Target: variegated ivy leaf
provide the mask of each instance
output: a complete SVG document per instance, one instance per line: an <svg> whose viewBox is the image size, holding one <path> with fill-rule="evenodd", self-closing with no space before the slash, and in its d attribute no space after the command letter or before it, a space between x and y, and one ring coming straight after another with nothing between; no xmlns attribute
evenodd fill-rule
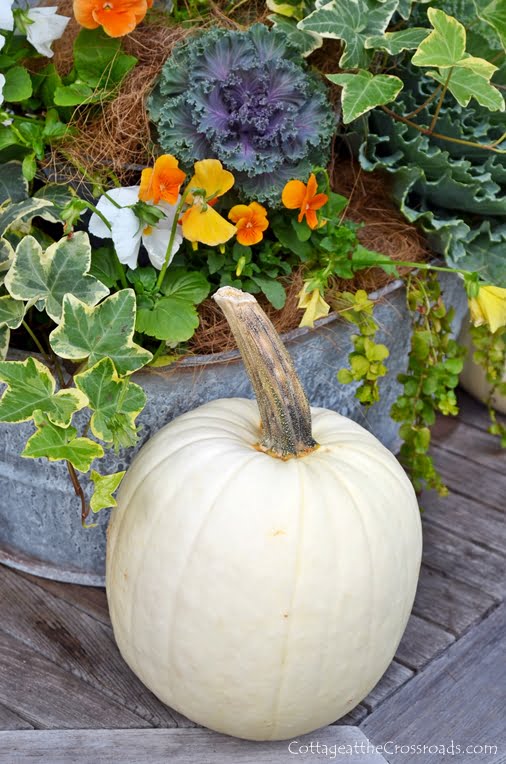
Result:
<svg viewBox="0 0 506 764"><path fill-rule="evenodd" d="M387 0L381 3L376 0L332 0L317 9L298 24L299 29L315 33L324 38L338 39L344 41L344 50L339 62L341 68L366 68L372 57L372 53L365 49L365 41L370 37L376 35L383 35L392 17L398 6L398 0Z"/></svg>
<svg viewBox="0 0 506 764"><path fill-rule="evenodd" d="M0 205L9 200L13 203L21 201L28 197L28 183L23 175L21 162L13 161L2 164L0 179Z"/></svg>
<svg viewBox="0 0 506 764"><path fill-rule="evenodd" d="M343 87L342 96L343 120L346 125L361 115L380 105L386 104L394 100L403 86L403 81L392 75L372 75L369 71L359 70L356 74L347 73L327 75L328 80Z"/></svg>
<svg viewBox="0 0 506 764"><path fill-rule="evenodd" d="M65 237L48 247L44 252L38 242L31 236L25 236L17 247L13 263L5 279L5 284L11 296L19 300L36 302L39 309L45 309L49 316L58 324L61 319L63 297L68 294L78 295L85 304L94 305L109 293L109 289L94 277L88 274L91 263L91 248L87 233L79 232L70 237Z"/></svg>
<svg viewBox="0 0 506 764"><path fill-rule="evenodd" d="M0 286L2 286L4 282L6 274L10 267L14 256L14 251L10 243L5 238L0 238Z"/></svg>
<svg viewBox="0 0 506 764"><path fill-rule="evenodd" d="M34 418L37 412L44 413L50 422L64 428L68 427L75 412L85 407L88 402L84 393L79 390L72 389L55 392L56 386L55 379L47 367L34 358L30 357L23 361L0 361L0 381L6 384L7 388L0 400L0 421L14 423L24 422Z"/></svg>
<svg viewBox="0 0 506 764"><path fill-rule="evenodd" d="M469 55L466 51L466 29L458 20L435 8L428 8L428 17L434 29L421 43L412 58L412 63L419 66L437 67L438 71L431 70L427 74L443 85L447 85L448 89L462 106L467 106L471 98L475 98L484 107L492 111L504 110L504 100L499 90L489 82L497 67L484 59Z"/></svg>
<svg viewBox="0 0 506 764"><path fill-rule="evenodd" d="M475 98L478 103L491 111L500 111L504 110L504 100L502 95L499 90L489 83L485 77L481 76L474 71L463 68L454 68L449 83L448 88L460 105L464 107L468 105L471 98ZM447 80L449 70L441 69L439 72L430 70L426 73L440 83L444 85Z"/></svg>
<svg viewBox="0 0 506 764"><path fill-rule="evenodd" d="M323 45L323 38L319 35L313 32L303 30L298 28L295 20L282 15L272 14L267 17L273 24L275 28L284 33L292 45L298 49L303 57L307 57L314 51Z"/></svg>
<svg viewBox="0 0 506 764"><path fill-rule="evenodd" d="M108 475L102 475L92 469L90 477L94 485L94 491L90 501L90 507L95 514L103 509L117 506L117 502L113 495L118 488L126 472L123 471Z"/></svg>
<svg viewBox="0 0 506 764"><path fill-rule="evenodd" d="M62 323L50 334L50 344L57 355L70 360L88 360L88 365L92 366L103 358L109 357L120 375L127 374L140 368L151 360L152 354L136 344L133 340L136 313L135 294L132 289L124 289L110 296L97 306L91 307L82 302L72 295L66 295L64 299Z"/></svg>
<svg viewBox="0 0 506 764"><path fill-rule="evenodd" d="M8 229L14 226L19 226L26 223L27 219L31 219L36 215L40 214L41 211L52 207L52 203L42 199L30 199L32 198L15 203L8 202L0 207L0 236L3 236Z"/></svg>
<svg viewBox="0 0 506 764"><path fill-rule="evenodd" d="M458 20L435 8L429 8L427 12L429 20L433 27L433 31L421 42L412 59L412 63L418 66L443 67L453 67L464 57L466 50L466 32L464 26Z"/></svg>
<svg viewBox="0 0 506 764"><path fill-rule="evenodd" d="M116 449L133 446L137 441L137 429L135 420L146 404L146 397L142 388L128 379L121 379L118 375L113 363L110 358L104 358L88 370L75 376L74 380L77 388L85 394L89 401L89 406L94 412L91 421L91 430L96 437L105 442L112 442Z"/></svg>
<svg viewBox="0 0 506 764"><path fill-rule="evenodd" d="M9 346L10 338L10 329L5 325L0 327L0 361L2 361L6 358Z"/></svg>
<svg viewBox="0 0 506 764"><path fill-rule="evenodd" d="M6 326L11 329L15 329L19 327L23 320L26 306L24 302L13 299L10 295L5 295L0 298L0 326Z"/></svg>
<svg viewBox="0 0 506 764"><path fill-rule="evenodd" d="M27 442L24 450L21 455L30 458L39 458L44 457L51 461L68 460L79 472L87 472L95 458L100 458L105 454L102 446L86 437L76 437L77 431L74 427L70 426L66 428L59 427L50 422L48 418L40 412L36 412L34 419L37 429Z"/></svg>
<svg viewBox="0 0 506 764"><path fill-rule="evenodd" d="M383 35L368 37L365 42L365 49L371 49L382 50L386 51L392 55L397 55L406 50L416 50L428 35L430 30L420 27L408 28L394 32L387 32Z"/></svg>

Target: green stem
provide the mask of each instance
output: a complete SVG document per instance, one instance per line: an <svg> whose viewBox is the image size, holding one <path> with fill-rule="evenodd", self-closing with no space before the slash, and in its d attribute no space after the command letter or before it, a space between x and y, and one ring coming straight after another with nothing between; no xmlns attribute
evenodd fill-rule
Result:
<svg viewBox="0 0 506 764"><path fill-rule="evenodd" d="M443 85L439 84L438 85L427 99L418 107L413 111L404 116L408 119L410 119L418 114L427 106L433 101L440 91Z"/></svg>
<svg viewBox="0 0 506 764"><path fill-rule="evenodd" d="M22 325L31 338L34 343L41 354L48 362L50 361L49 357L45 350L33 331L26 321L22 320Z"/></svg>
<svg viewBox="0 0 506 764"><path fill-rule="evenodd" d="M400 261L395 260L394 262L396 266L404 267L408 267L420 270L444 272L451 273L461 274L469 276L474 272L468 270L456 268L437 266L427 263L418 262Z"/></svg>
<svg viewBox="0 0 506 764"><path fill-rule="evenodd" d="M381 106L380 108L391 117L396 120L404 123L421 133L438 139L443 140L484 150L489 150L495 153L502 154L506 154L506 150L502 150L494 147L498 144L485 144L456 138L446 135L434 132L417 124L409 119L398 114L394 111L385 106Z"/></svg>
<svg viewBox="0 0 506 764"><path fill-rule="evenodd" d="M182 195L177 207L174 217L164 262L159 274L156 284L156 289L160 291L171 257L172 250L176 234L180 213L185 202L186 197L189 192L189 188L187 187Z"/></svg>
<svg viewBox="0 0 506 764"><path fill-rule="evenodd" d="M312 436L311 411L307 398L295 371L291 358L270 321L253 296L232 287L222 287L215 293L214 298L227 319L240 351L247 372L252 384L260 413L262 438L258 448L274 457L285 459L304 456L317 448L317 444Z"/></svg>
<svg viewBox="0 0 506 764"><path fill-rule="evenodd" d="M154 352L152 360L151 359L150 364L153 364L160 356L166 348L166 341L162 340L159 345L155 352Z"/></svg>
<svg viewBox="0 0 506 764"><path fill-rule="evenodd" d="M453 71L453 67L451 67L441 92L431 124L429 129L432 134L434 129L446 94L450 81Z"/></svg>

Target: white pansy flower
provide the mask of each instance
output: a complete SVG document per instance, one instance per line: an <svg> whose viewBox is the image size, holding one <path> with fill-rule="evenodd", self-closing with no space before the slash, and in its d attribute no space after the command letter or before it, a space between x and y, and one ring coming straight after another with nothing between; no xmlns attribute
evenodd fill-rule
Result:
<svg viewBox="0 0 506 764"><path fill-rule="evenodd" d="M61 37L71 19L57 14L58 7L39 7L29 9L26 14L27 18L26 29L26 35L29 43L36 49L38 53L46 57L53 57L53 52L50 47L53 42Z"/></svg>
<svg viewBox="0 0 506 764"><path fill-rule="evenodd" d="M165 213L166 217L162 218L155 226L148 226L139 219L128 205L136 204L139 200L139 186L112 189L106 194L122 207L117 207L106 196L102 196L96 206L112 226L110 231L102 219L95 212L91 216L88 229L91 234L101 238L112 238L119 261L134 270L137 266L138 257L141 243L145 246L150 260L154 267L160 270L164 263L177 205L170 205L162 201L156 206ZM170 261L178 250L183 240L180 226L178 224L172 249Z"/></svg>
<svg viewBox="0 0 506 764"><path fill-rule="evenodd" d="M2 49L5 43L5 38L1 33L0 35L0 50Z"/></svg>
<svg viewBox="0 0 506 764"><path fill-rule="evenodd" d="M14 19L12 10L13 0L0 0L0 29L3 29L11 31L14 29Z"/></svg>
<svg viewBox="0 0 506 764"><path fill-rule="evenodd" d="M0 73L0 104L2 104L4 100L3 91L3 90L5 83L5 79L4 75Z"/></svg>

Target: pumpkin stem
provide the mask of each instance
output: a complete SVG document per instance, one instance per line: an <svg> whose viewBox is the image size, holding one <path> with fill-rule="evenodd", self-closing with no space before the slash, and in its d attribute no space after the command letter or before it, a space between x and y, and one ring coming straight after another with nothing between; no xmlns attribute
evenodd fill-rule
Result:
<svg viewBox="0 0 506 764"><path fill-rule="evenodd" d="M270 320L252 295L232 287L222 287L215 293L214 298L226 317L237 344L257 399L262 425L262 439L259 445L262 450L274 456L285 459L306 454L318 447L312 436L310 405L295 370L292 360Z"/></svg>

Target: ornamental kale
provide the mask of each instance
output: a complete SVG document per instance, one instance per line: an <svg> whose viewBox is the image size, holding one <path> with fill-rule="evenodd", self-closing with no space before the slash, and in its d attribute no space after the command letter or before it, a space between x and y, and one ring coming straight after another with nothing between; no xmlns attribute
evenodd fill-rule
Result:
<svg viewBox="0 0 506 764"><path fill-rule="evenodd" d="M236 187L243 196L274 204L279 203L283 186L290 179L306 180L313 166L326 163L336 120L322 81L308 70L297 49L292 47L284 34L258 23L246 31L212 30L178 46L165 64L159 81L149 100L150 116L157 125L161 149L176 156L188 171L194 161L210 157L219 159L235 175Z"/></svg>

